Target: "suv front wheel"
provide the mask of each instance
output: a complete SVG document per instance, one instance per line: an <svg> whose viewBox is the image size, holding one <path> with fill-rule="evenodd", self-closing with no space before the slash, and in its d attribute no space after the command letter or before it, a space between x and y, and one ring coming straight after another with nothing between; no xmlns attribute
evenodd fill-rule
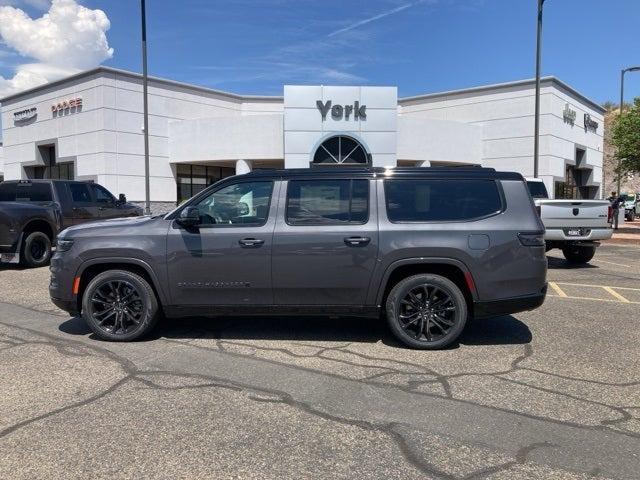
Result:
<svg viewBox="0 0 640 480"><path fill-rule="evenodd" d="M463 293L452 281L442 276L431 274L420 274L403 279L393 287L387 298L386 305L386 311L388 323L394 335L403 343L408 346L419 349L438 349L448 346L458 338L464 328L467 318L467 306Z"/></svg>
<svg viewBox="0 0 640 480"><path fill-rule="evenodd" d="M82 303L82 316L91 329L100 339L114 341L130 341L141 337L147 334L154 328L159 316L159 307L154 291L144 278L132 272L121 270L110 270L99 274L91 280L84 292Z"/></svg>

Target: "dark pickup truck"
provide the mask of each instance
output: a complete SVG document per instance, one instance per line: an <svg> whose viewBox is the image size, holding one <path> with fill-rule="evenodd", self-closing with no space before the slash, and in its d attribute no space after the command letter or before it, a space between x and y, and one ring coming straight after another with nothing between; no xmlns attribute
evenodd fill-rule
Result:
<svg viewBox="0 0 640 480"><path fill-rule="evenodd" d="M0 182L0 263L21 263L26 266L35 267L46 265L50 261L52 247L59 232L67 227L94 220L143 215L142 209L127 202L121 193L118 200L103 186L91 182L58 180L18 180Z"/></svg>

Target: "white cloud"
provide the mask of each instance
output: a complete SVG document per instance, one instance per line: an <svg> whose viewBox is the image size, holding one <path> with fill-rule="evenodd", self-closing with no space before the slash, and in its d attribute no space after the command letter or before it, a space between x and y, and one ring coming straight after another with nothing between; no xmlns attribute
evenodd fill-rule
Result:
<svg viewBox="0 0 640 480"><path fill-rule="evenodd" d="M39 18L32 19L23 10L9 6L0 6L0 37L6 46L16 51L23 56L37 60L37 62L19 65L13 78L7 79L0 76L0 97L39 85L79 71L94 67L113 55L113 49L109 47L105 32L110 28L110 21L102 10L92 10L80 5L74 0L53 0L48 11ZM28 0L33 3L39 0Z"/></svg>

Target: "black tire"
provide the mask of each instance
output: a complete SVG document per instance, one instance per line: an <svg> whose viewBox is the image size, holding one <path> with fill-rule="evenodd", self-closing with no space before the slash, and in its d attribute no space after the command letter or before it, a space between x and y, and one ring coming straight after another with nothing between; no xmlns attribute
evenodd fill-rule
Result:
<svg viewBox="0 0 640 480"><path fill-rule="evenodd" d="M589 262L594 256L596 251L596 247L582 246L565 246L562 250L565 257L568 262L574 264L584 264Z"/></svg>
<svg viewBox="0 0 640 480"><path fill-rule="evenodd" d="M121 270L110 270L99 274L91 280L84 291L82 301L82 316L93 332L101 339L111 341L130 341L141 338L149 333L155 326L160 315L159 305L155 294L149 283L142 277L132 272Z"/></svg>
<svg viewBox="0 0 640 480"><path fill-rule="evenodd" d="M626 214L626 220L632 222L630 221L634 221L635 216L633 212L628 213L630 214Z"/></svg>
<svg viewBox="0 0 640 480"><path fill-rule="evenodd" d="M27 234L23 242L21 253L21 263L25 266L33 268L47 266L51 258L51 241L45 233L36 231Z"/></svg>
<svg viewBox="0 0 640 480"><path fill-rule="evenodd" d="M435 274L420 274L403 279L393 287L386 300L386 314L389 327L397 339L407 346L418 349L440 349L452 344L462 332L467 320L468 311L465 298L459 287L449 279Z"/></svg>

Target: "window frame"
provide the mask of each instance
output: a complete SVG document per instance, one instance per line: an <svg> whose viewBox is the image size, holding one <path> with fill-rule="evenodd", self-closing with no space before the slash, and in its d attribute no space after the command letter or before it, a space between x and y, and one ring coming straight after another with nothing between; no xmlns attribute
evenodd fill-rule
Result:
<svg viewBox="0 0 640 480"><path fill-rule="evenodd" d="M384 211L388 222L392 224L431 224L454 223L468 223L482 220L503 214L507 207L504 192L500 181L493 179L461 178L463 179L447 178L385 178L383 182L384 203L385 207ZM389 199L387 187L388 182L402 182L405 181L445 182L454 181L473 181L494 183L497 191L500 203L499 209L491 213L480 216L454 220L392 220L389 215Z"/></svg>
<svg viewBox="0 0 640 480"><path fill-rule="evenodd" d="M90 183L92 184L88 184L95 203L101 205L115 205L116 201L115 196L111 192L101 185L94 183ZM107 202L99 200L95 190L106 192L110 200Z"/></svg>
<svg viewBox="0 0 640 480"><path fill-rule="evenodd" d="M267 205L267 215L262 223L246 224L198 224L196 227L200 229L219 228L259 228L263 227L269 222L271 206L272 205L275 188L275 181L272 179L247 179L241 181L231 182L227 182L216 189L206 192L206 189L196 195L198 196L191 197L191 201L184 205L176 214L173 218L177 218L182 210L190 206L195 208L202 201L208 197L226 188L246 183L271 183L271 192L269 197L269 201Z"/></svg>
<svg viewBox="0 0 640 480"><path fill-rule="evenodd" d="M284 200L285 205L284 220L287 225L293 227L330 227L358 225L365 225L370 222L371 214L371 179L367 178L361 178L327 177L327 178L291 179L287 180L287 187ZM360 222L354 222L350 221L346 222L326 223L291 223L289 219L289 208L290 190L293 182L325 182L328 181L346 181L350 182L349 212L351 215L351 208L353 197L353 181L365 181L367 186L366 201L367 212L365 220Z"/></svg>

